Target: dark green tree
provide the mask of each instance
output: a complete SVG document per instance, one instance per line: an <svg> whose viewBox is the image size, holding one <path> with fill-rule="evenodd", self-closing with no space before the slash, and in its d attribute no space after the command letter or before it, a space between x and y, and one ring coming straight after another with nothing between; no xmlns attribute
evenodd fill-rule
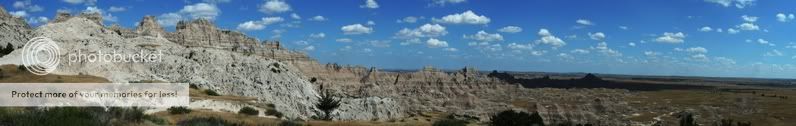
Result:
<svg viewBox="0 0 796 126"><path fill-rule="evenodd" d="M536 112L530 114L526 112L520 112L512 110L507 110L496 114L491 117L490 125L493 126L543 126L545 125L542 117Z"/></svg>
<svg viewBox="0 0 796 126"><path fill-rule="evenodd" d="M699 126L696 122L694 118L692 113L682 113L679 115L680 121L680 126Z"/></svg>
<svg viewBox="0 0 796 126"><path fill-rule="evenodd" d="M323 112L323 114L321 118L323 120L332 120L331 113L340 106L340 100L335 98L327 91L323 92L325 93L322 93L321 97L315 107Z"/></svg>

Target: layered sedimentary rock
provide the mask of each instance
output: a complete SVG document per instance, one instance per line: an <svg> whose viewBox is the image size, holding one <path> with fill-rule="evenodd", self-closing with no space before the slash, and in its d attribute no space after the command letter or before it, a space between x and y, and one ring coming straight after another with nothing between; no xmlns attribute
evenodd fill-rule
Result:
<svg viewBox="0 0 796 126"><path fill-rule="evenodd" d="M162 37L162 35L165 35L165 31L164 30L156 21L154 16L152 16L146 15L139 23L136 28L136 32L138 35L147 36Z"/></svg>
<svg viewBox="0 0 796 126"><path fill-rule="evenodd" d="M4 48L8 43L12 44L16 48L21 48L28 39L32 37L30 35L31 33L31 27L21 18L15 17L9 14L4 8L0 7L0 45Z"/></svg>

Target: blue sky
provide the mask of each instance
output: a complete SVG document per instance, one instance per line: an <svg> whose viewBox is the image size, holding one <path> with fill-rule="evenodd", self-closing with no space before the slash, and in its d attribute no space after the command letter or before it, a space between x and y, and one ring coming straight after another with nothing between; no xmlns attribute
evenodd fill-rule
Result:
<svg viewBox="0 0 796 126"><path fill-rule="evenodd" d="M474 66L481 70L495 70L563 72L588 72L626 74L785 78L796 78L796 38L792 37L796 31L796 21L793 16L796 12L796 1L716 0L612 0L608 1L556 0L505 0L501 1L469 0L355 0L327 1L291 0L203 0L165 1L143 0L121 1L71 0L54 1L34 0L9 0L0 2L12 14L26 19L35 27L52 18L58 10L76 13L88 11L102 13L106 19L105 24L118 24L131 29L145 15L157 16L160 23L168 30L173 30L175 21L202 18L212 19L221 28L242 31L261 40L280 40L291 49L303 51L323 63L332 62L355 65L374 66L384 69L417 69L428 65L445 69L457 69L467 66Z"/></svg>

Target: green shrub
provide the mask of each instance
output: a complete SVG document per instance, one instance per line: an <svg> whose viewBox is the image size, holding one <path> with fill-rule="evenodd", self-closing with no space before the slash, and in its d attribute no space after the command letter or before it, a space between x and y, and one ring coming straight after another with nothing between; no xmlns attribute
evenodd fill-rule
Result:
<svg viewBox="0 0 796 126"><path fill-rule="evenodd" d="M87 126L125 125L134 124L139 124L151 117L144 114L142 109L134 108L126 108L112 107L107 109L99 107L56 107L34 108L26 108L16 111L7 111L3 108L0 112L0 125L12 125L29 126L48 125Z"/></svg>
<svg viewBox="0 0 796 126"><path fill-rule="evenodd" d="M193 110L187 109L189 108L182 106L178 106L180 107L171 107L166 110L168 110L170 114L186 114L191 112Z"/></svg>
<svg viewBox="0 0 796 126"><path fill-rule="evenodd" d="M242 124L237 123L233 123L225 120L213 117L209 118L195 118L188 120L182 121L177 123L178 126L242 126Z"/></svg>
<svg viewBox="0 0 796 126"><path fill-rule="evenodd" d="M325 91L321 96L321 97L315 107L323 112L323 114L320 118L320 119L325 120L332 120L331 113L340 106L340 99L335 98L327 91Z"/></svg>
<svg viewBox="0 0 796 126"><path fill-rule="evenodd" d="M267 109L265 113L267 115L272 115L277 117L280 118L283 116L283 113L280 112L274 109Z"/></svg>
<svg viewBox="0 0 796 126"><path fill-rule="evenodd" d="M281 122L280 122L279 126L303 126L303 124L299 122L295 121L283 121Z"/></svg>
<svg viewBox="0 0 796 126"><path fill-rule="evenodd" d="M535 112L531 114L530 114L526 112L519 112L511 110L507 110L499 113L491 117L490 125L495 126L544 126L544 123L542 118L539 114Z"/></svg>
<svg viewBox="0 0 796 126"><path fill-rule="evenodd" d="M455 119L440 119L442 120L438 120L433 123L433 126L466 126L467 122L467 121Z"/></svg>
<svg viewBox="0 0 796 126"><path fill-rule="evenodd" d="M259 113L259 111L251 107L246 106L246 107L241 108L238 113L240 114L251 115L258 115Z"/></svg>
<svg viewBox="0 0 796 126"><path fill-rule="evenodd" d="M219 96L221 95L216 92L212 90L208 89L206 91L205 89L205 93L208 95L213 96Z"/></svg>

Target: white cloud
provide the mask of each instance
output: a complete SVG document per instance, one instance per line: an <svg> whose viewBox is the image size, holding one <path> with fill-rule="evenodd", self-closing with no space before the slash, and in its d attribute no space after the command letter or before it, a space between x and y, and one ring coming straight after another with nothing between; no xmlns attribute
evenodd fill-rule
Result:
<svg viewBox="0 0 796 126"><path fill-rule="evenodd" d="M445 48L443 49L444 51L455 52L459 50L455 48L454 48Z"/></svg>
<svg viewBox="0 0 796 126"><path fill-rule="evenodd" d="M581 49L575 49L571 51L570 52L570 53L581 54L587 54L591 52L589 50Z"/></svg>
<svg viewBox="0 0 796 126"><path fill-rule="evenodd" d="M285 20L281 17L263 17L265 18L261 18L261 20L257 21L249 21L239 24L237 28L239 30L249 31L254 30L260 30L264 29L267 25L269 25L280 22L284 21Z"/></svg>
<svg viewBox="0 0 796 126"><path fill-rule="evenodd" d="M301 16L297 15L299 14L293 13L289 16L291 16L291 18L296 19L301 19Z"/></svg>
<svg viewBox="0 0 796 126"><path fill-rule="evenodd" d="M756 25L752 23L747 23L749 22L736 26L736 27L741 30L746 30L750 31L759 30L759 26Z"/></svg>
<svg viewBox="0 0 796 126"><path fill-rule="evenodd" d="M372 25L370 26L375 25L377 24L374 22L374 21L370 20L365 23L368 25Z"/></svg>
<svg viewBox="0 0 796 126"><path fill-rule="evenodd" d="M626 26L619 26L620 29L624 30L628 30L630 28Z"/></svg>
<svg viewBox="0 0 796 126"><path fill-rule="evenodd" d="M466 2L466 0L433 0L433 4L435 4L443 6L449 3L452 4L454 4Z"/></svg>
<svg viewBox="0 0 796 126"><path fill-rule="evenodd" d="M183 20L183 16L177 13L166 13L157 17L158 20L157 21L160 25L165 26L175 26L179 21Z"/></svg>
<svg viewBox="0 0 796 126"><path fill-rule="evenodd" d="M654 57L662 54L659 52L650 51L646 51L645 50L644 55L650 57Z"/></svg>
<svg viewBox="0 0 796 126"><path fill-rule="evenodd" d="M196 3L198 4L184 6L182 10L178 11L182 14L186 14L195 19L204 18L202 19L214 20L216 16L220 15L220 9L213 4L201 3Z"/></svg>
<svg viewBox="0 0 796 126"><path fill-rule="evenodd" d="M605 39L606 37L606 35L604 33L600 32L594 33L593 35L590 31L588 34L591 39L601 41Z"/></svg>
<svg viewBox="0 0 796 126"><path fill-rule="evenodd" d="M348 25L341 27L341 30L345 33L343 34L350 35L367 34L369 34L373 32L373 28L367 27L361 24L350 24L352 25Z"/></svg>
<svg viewBox="0 0 796 126"><path fill-rule="evenodd" d="M367 42L372 46L375 47L383 48L390 47L390 41L375 40L371 40Z"/></svg>
<svg viewBox="0 0 796 126"><path fill-rule="evenodd" d="M794 15L795 14L788 14L778 13L777 15L776 13L777 20L781 22L788 22L794 19L795 18L796 18Z"/></svg>
<svg viewBox="0 0 796 126"><path fill-rule="evenodd" d="M591 49L594 49L603 54L609 56L620 56L622 55L619 51L609 48L607 43L605 42L601 42L595 47L591 47Z"/></svg>
<svg viewBox="0 0 796 126"><path fill-rule="evenodd" d="M669 43L683 43L684 41L683 39L687 36L681 32L674 33L664 32L663 36L661 36L655 39L656 42Z"/></svg>
<svg viewBox="0 0 796 126"><path fill-rule="evenodd" d="M481 42L490 42L499 41L503 41L503 36L497 33L491 34L482 30L473 35L467 36L469 35L464 35L463 38L468 39L472 39Z"/></svg>
<svg viewBox="0 0 796 126"><path fill-rule="evenodd" d="M773 50L765 53L764 56L783 56L784 54L778 50L776 49Z"/></svg>
<svg viewBox="0 0 796 126"><path fill-rule="evenodd" d="M499 32L510 33L515 33L522 32L522 28L517 26L508 26L504 27L500 29L498 29Z"/></svg>
<svg viewBox="0 0 796 126"><path fill-rule="evenodd" d="M315 50L315 46L311 45L309 46L308 46L304 48L303 49L303 50L308 51L314 51Z"/></svg>
<svg viewBox="0 0 796 126"><path fill-rule="evenodd" d="M532 50L534 46L529 43L530 44L523 44L511 43L507 45L508 48L516 50Z"/></svg>
<svg viewBox="0 0 796 126"><path fill-rule="evenodd" d="M483 15L478 15L470 10L468 10L464 12L459 14L453 14L445 16L440 19L433 19L434 22L442 23L455 24L488 24L491 20L487 17Z"/></svg>
<svg viewBox="0 0 796 126"><path fill-rule="evenodd" d="M82 12L85 13L97 13L101 15L103 20L107 21L114 22L118 21L118 18L109 13L107 13L103 10L97 7L89 6Z"/></svg>
<svg viewBox="0 0 796 126"><path fill-rule="evenodd" d="M71 4L78 4L93 5L98 1L96 0L62 0L65 2Z"/></svg>
<svg viewBox="0 0 796 126"><path fill-rule="evenodd" d="M325 38L326 37L325 33L316 33L314 34L310 34L309 37L314 38Z"/></svg>
<svg viewBox="0 0 796 126"><path fill-rule="evenodd" d="M366 0L364 5L360 5L361 8L367 8L374 9L379 8L379 7L378 3L374 0Z"/></svg>
<svg viewBox="0 0 796 126"><path fill-rule="evenodd" d="M219 3L228 3L232 1L230 0L202 0L203 2L208 3L214 3L212 4Z"/></svg>
<svg viewBox="0 0 796 126"><path fill-rule="evenodd" d="M704 32L709 32L713 30L711 27L706 26L701 28L698 30Z"/></svg>
<svg viewBox="0 0 796 126"><path fill-rule="evenodd" d="M756 0L705 0L706 2L718 4L722 6L727 7L733 6L737 8L742 9L746 7L751 6L755 4Z"/></svg>
<svg viewBox="0 0 796 126"><path fill-rule="evenodd" d="M353 42L353 40L349 38L340 38L335 40L337 41L335 42L341 42L346 43Z"/></svg>
<svg viewBox="0 0 796 126"><path fill-rule="evenodd" d="M127 9L126 7L122 7L112 6L110 7L109 7L108 11L113 12L119 12L126 11Z"/></svg>
<svg viewBox="0 0 796 126"><path fill-rule="evenodd" d="M47 23L49 20L49 18L41 16L37 17L32 17L29 19L27 21L32 24Z"/></svg>
<svg viewBox="0 0 796 126"><path fill-rule="evenodd" d="M583 19L579 19L575 21L577 22L576 23L583 25L594 25L594 23L593 23L589 20Z"/></svg>
<svg viewBox="0 0 796 126"><path fill-rule="evenodd" d="M420 18L412 16L407 16L409 17L406 17L402 19L395 21L398 23L416 23Z"/></svg>
<svg viewBox="0 0 796 126"><path fill-rule="evenodd" d="M268 14L273 14L280 13L284 12L291 11L291 9L290 5L285 2L281 0L269 0L263 4L259 6L259 11Z"/></svg>
<svg viewBox="0 0 796 126"><path fill-rule="evenodd" d="M448 33L445 27L438 24L425 24L415 29L412 29L404 28L395 34L396 38L409 39L425 37L434 37L443 36L447 34Z"/></svg>
<svg viewBox="0 0 796 126"><path fill-rule="evenodd" d="M432 38L431 38L427 40L426 43L429 48L435 48L444 47L448 47L448 43L445 41L440 40Z"/></svg>
<svg viewBox="0 0 796 126"><path fill-rule="evenodd" d="M32 4L31 0L26 0L22 1L16 1L13 3L13 7L19 9L27 10L29 12L39 12L44 10L44 8L38 5L36 5Z"/></svg>
<svg viewBox="0 0 796 126"><path fill-rule="evenodd" d="M741 31L732 28L728 28L727 31L729 34L736 34L740 32Z"/></svg>
<svg viewBox="0 0 796 126"><path fill-rule="evenodd" d="M709 51L706 48L702 47L693 47L685 49L675 48L676 51L682 51L690 53L706 53Z"/></svg>
<svg viewBox="0 0 796 126"><path fill-rule="evenodd" d="M28 16L27 12L25 11L13 11L9 13L14 17L19 17L17 18L21 17L25 17Z"/></svg>
<svg viewBox="0 0 796 126"><path fill-rule="evenodd" d="M756 42L763 45L774 46L775 46L775 44L763 39L757 39L757 41Z"/></svg>
<svg viewBox="0 0 796 126"><path fill-rule="evenodd" d="M694 54L696 55L692 55L691 58L691 59L701 61L707 61L708 59L708 57L706 55L702 54Z"/></svg>
<svg viewBox="0 0 796 126"><path fill-rule="evenodd" d="M322 16L319 15L315 16L307 20L314 21L324 21L328 20L328 19Z"/></svg>
<svg viewBox="0 0 796 126"><path fill-rule="evenodd" d="M546 29L543 28L539 30L538 35L538 36L542 37L538 40L536 40L537 43L546 44L553 46L555 48L561 47L566 45L566 42L565 42L559 38L553 35Z"/></svg>
<svg viewBox="0 0 796 126"><path fill-rule="evenodd" d="M713 59L717 62L721 64L728 65L732 65L736 64L736 61L732 59L724 57L714 57Z"/></svg>
<svg viewBox="0 0 796 126"><path fill-rule="evenodd" d="M636 44L632 42L631 42L627 44L630 46L633 47L637 46L636 45Z"/></svg>
<svg viewBox="0 0 796 126"><path fill-rule="evenodd" d="M760 18L755 16L754 16L742 15L742 19L747 22L755 22Z"/></svg>
<svg viewBox="0 0 796 126"><path fill-rule="evenodd" d="M238 25L237 28L239 30L249 31L250 30L261 30L265 28L265 25L259 24L260 23L255 23L255 21L248 21Z"/></svg>

